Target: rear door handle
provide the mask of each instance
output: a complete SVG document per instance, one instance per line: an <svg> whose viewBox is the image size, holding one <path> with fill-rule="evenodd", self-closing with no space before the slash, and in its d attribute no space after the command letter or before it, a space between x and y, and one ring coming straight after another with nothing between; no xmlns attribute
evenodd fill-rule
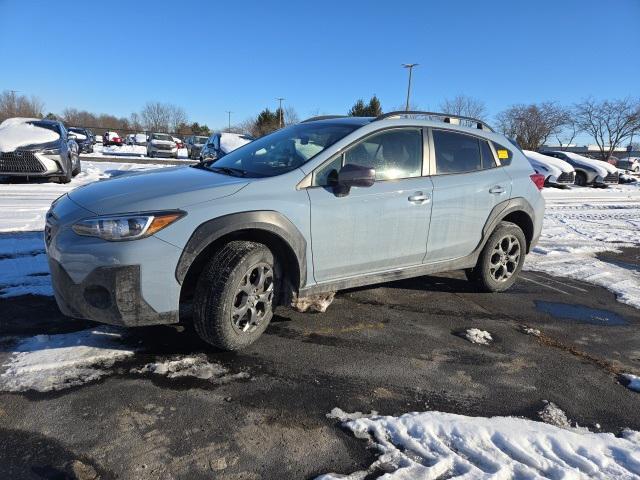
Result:
<svg viewBox="0 0 640 480"><path fill-rule="evenodd" d="M415 194L408 197L408 201L414 203L425 203L429 201L430 201L430 195L426 194L422 192L416 192Z"/></svg>
<svg viewBox="0 0 640 480"><path fill-rule="evenodd" d="M505 192L506 191L504 187L497 185L495 186L494 186L489 189L489 193L494 194L501 194Z"/></svg>

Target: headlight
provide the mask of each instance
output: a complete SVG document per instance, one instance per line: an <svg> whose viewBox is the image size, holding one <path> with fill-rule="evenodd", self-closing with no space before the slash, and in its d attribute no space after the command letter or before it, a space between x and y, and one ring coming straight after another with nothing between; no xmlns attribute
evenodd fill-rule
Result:
<svg viewBox="0 0 640 480"><path fill-rule="evenodd" d="M147 237L157 232L178 220L184 216L186 212L178 211L171 211L169 212L156 212L136 215L106 216L92 218L83 220L73 225L72 228L76 234L84 236L90 236L99 238L110 241L118 241L133 240Z"/></svg>
<svg viewBox="0 0 640 480"><path fill-rule="evenodd" d="M61 153L61 149L59 148L53 148L55 149L50 149L42 150L41 153L45 155L58 155Z"/></svg>

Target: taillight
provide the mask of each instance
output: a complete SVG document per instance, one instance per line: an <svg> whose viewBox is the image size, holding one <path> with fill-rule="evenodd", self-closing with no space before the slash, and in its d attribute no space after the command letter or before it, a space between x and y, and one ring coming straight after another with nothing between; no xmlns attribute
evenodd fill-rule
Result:
<svg viewBox="0 0 640 480"><path fill-rule="evenodd" d="M530 175L531 181L535 184L538 189L538 190L542 190L544 186L545 180L545 175L535 173Z"/></svg>

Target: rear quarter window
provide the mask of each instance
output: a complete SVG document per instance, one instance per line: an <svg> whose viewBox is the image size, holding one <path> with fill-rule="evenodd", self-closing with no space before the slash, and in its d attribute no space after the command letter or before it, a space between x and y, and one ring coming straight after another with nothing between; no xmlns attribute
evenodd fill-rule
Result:
<svg viewBox="0 0 640 480"><path fill-rule="evenodd" d="M511 164L513 159L513 154L512 150L500 144L493 142L497 157L499 161L502 166L506 166Z"/></svg>

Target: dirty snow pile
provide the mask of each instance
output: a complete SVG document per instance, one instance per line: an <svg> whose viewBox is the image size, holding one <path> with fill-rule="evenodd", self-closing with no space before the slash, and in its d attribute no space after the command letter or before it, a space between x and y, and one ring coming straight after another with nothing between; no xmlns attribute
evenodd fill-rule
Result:
<svg viewBox="0 0 640 480"><path fill-rule="evenodd" d="M21 118L13 118L6 120L0 124L0 152L14 152L16 148L29 145L49 143L57 141L61 136L52 130L34 125L27 122L32 121L36 121L39 119Z"/></svg>
<svg viewBox="0 0 640 480"><path fill-rule="evenodd" d="M224 382L233 379L248 378L248 374L242 373L230 375L228 370L220 364L209 362L205 355L195 355L191 356L179 357L167 360L149 363L140 368L131 369L132 373L136 373L141 374L150 373L167 377L172 379L176 378L191 377L200 379L220 382Z"/></svg>
<svg viewBox="0 0 640 480"><path fill-rule="evenodd" d="M108 369L117 361L125 359L135 354L133 349L122 344L122 330L114 327L103 326L65 334L47 335L39 335L27 338L17 343L12 349L12 357L0 367L0 391L9 391L13 392L34 390L42 392L60 390L96 380L110 373Z"/></svg>
<svg viewBox="0 0 640 480"><path fill-rule="evenodd" d="M28 233L18 233L14 235L0 235L0 298L29 294L40 295L53 295L48 265L44 247L44 240L41 232L32 232Z"/></svg>
<svg viewBox="0 0 640 480"><path fill-rule="evenodd" d="M355 436L373 442L381 454L367 472L357 472L351 475L329 474L317 477L322 480L351 479L362 479L369 474L385 474L378 478L387 480L398 479L520 479L562 478L569 479L640 479L640 434L626 430L621 438L607 433L591 433L585 430L565 428L525 419L510 417L472 417L438 412L406 413L400 417L380 416L345 419L344 426L353 432Z"/></svg>
<svg viewBox="0 0 640 480"><path fill-rule="evenodd" d="M468 328L464 333L464 338L465 338L472 343L484 345L487 345L492 342L493 338L489 332L475 328Z"/></svg>
<svg viewBox="0 0 640 480"><path fill-rule="evenodd" d="M525 263L525 269L540 271L556 276L563 276L587 282L604 287L615 293L618 300L640 309L640 272L600 260L596 255L601 252L608 251L617 252L620 247L640 245L640 184L634 185L620 185L603 190L580 188L559 191L547 189L543 191L547 202L543 228L539 242Z"/></svg>

